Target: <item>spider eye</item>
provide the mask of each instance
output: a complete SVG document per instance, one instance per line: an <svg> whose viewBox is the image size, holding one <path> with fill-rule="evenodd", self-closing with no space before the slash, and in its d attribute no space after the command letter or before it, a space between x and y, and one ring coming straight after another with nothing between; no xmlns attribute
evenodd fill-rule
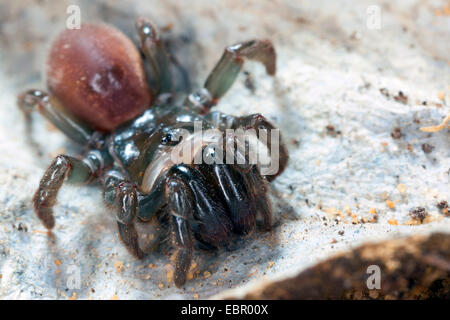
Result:
<svg viewBox="0 0 450 320"><path fill-rule="evenodd" d="M164 135L161 140L161 144L165 146L174 146L178 144L181 140L181 137L178 137L172 134L172 133L168 133Z"/></svg>

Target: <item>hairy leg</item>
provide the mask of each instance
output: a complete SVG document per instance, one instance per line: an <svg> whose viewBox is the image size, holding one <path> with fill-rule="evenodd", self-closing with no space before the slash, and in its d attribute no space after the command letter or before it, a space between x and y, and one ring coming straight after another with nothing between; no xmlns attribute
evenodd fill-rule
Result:
<svg viewBox="0 0 450 320"><path fill-rule="evenodd" d="M155 25L150 21L144 18L139 18L136 23L136 27L138 31L140 40L140 48L149 64L152 72L152 76L156 82L155 94L173 93L173 87L170 69L170 57L159 35L159 32Z"/></svg>
<svg viewBox="0 0 450 320"><path fill-rule="evenodd" d="M244 176L246 180L246 185L248 186L250 194L256 210L256 215L259 215L262 219L264 229L267 231L271 230L272 226L272 208L271 203L269 197L270 185L267 179L260 174L260 171L255 164L248 173Z"/></svg>
<svg viewBox="0 0 450 320"><path fill-rule="evenodd" d="M226 48L221 58L208 77L202 90L189 96L187 102L190 106L204 113L208 112L211 107L215 105L218 101L230 88L236 79L242 68L245 59L249 59L258 61L264 64L266 70L269 75L273 76L276 71L276 53L272 43L268 40L252 40L233 45Z"/></svg>
<svg viewBox="0 0 450 320"><path fill-rule="evenodd" d="M194 232L195 238L202 243L212 247L216 247L226 245L231 238L231 234L233 227L231 222L226 212L226 207L214 189L214 185L207 181L201 172L195 168L182 164L174 166L170 169L165 189L165 194L169 204L169 208L173 218L172 223L175 233L175 243L178 249L175 268L177 272L175 280L177 286L181 286L185 280L186 274L190 267L192 251L192 243L193 239L190 229Z"/></svg>
<svg viewBox="0 0 450 320"><path fill-rule="evenodd" d="M118 226L119 234L121 239L131 253L140 259L144 257L144 253L139 246L139 236L134 223L139 207L137 191L137 187L133 184L125 180L123 176L116 170L112 170L107 172L104 178L104 198L106 203L114 210Z"/></svg>
<svg viewBox="0 0 450 320"><path fill-rule="evenodd" d="M48 120L71 139L79 144L84 145L90 141L93 131L70 115L58 102L43 91L39 90L29 90L19 95L18 100L18 107L22 110L29 121L31 112L36 109Z"/></svg>
<svg viewBox="0 0 450 320"><path fill-rule="evenodd" d="M205 242L217 247L224 245L228 242L231 236L232 226L231 222L226 212L226 207L223 202L222 198L218 194L214 184L207 181L203 174L197 169L184 164L180 164L171 168L169 172L169 176L178 178L185 182L189 187L194 198L195 208L194 217L197 223L193 227L195 234Z"/></svg>
<svg viewBox="0 0 450 320"><path fill-rule="evenodd" d="M256 223L256 212L253 199L252 199L243 173L240 172L234 165L220 164L202 164L200 167L201 172L209 179L219 186L220 189L227 207L230 219L233 225L233 231L238 234L248 234L254 227Z"/></svg>
<svg viewBox="0 0 450 320"><path fill-rule="evenodd" d="M155 182L155 186L150 193L151 194L141 196L139 199L139 211L138 215L140 219L144 221L148 221L157 215L158 211L163 207L165 199L164 194L164 184L165 178L161 177Z"/></svg>
<svg viewBox="0 0 450 320"><path fill-rule="evenodd" d="M170 177L166 179L165 188L165 194L168 204L168 210L171 217L169 217L172 230L173 241L176 248L175 259L175 265L174 282L177 287L181 287L186 281L186 276L191 265L193 248L193 236L188 218L194 213L194 204L192 195L187 184L177 177Z"/></svg>
<svg viewBox="0 0 450 320"><path fill-rule="evenodd" d="M46 228L50 229L54 227L55 221L53 214L53 208L56 202L58 193L65 179L69 183L87 183L91 181L97 176L103 165L103 160L99 152L95 151L91 151L85 158L81 160L67 155L58 155L46 171L41 179L38 189L35 194L33 200L36 213Z"/></svg>

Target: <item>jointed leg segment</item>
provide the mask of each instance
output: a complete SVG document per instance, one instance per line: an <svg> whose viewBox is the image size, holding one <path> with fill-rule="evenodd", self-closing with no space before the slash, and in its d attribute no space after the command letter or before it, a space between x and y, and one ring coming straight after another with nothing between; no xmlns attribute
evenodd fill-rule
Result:
<svg viewBox="0 0 450 320"><path fill-rule="evenodd" d="M276 54L273 46L271 42L267 40L252 40L227 47L218 63L210 74L205 83L204 87L209 91L213 98L213 101L221 98L229 89L235 80L242 68L245 58L261 62L265 67L268 74L272 76L276 73Z"/></svg>
<svg viewBox="0 0 450 320"><path fill-rule="evenodd" d="M136 27L138 31L140 39L140 47L150 65L151 71L155 81L156 90L156 94L172 93L173 89L172 84L172 80L170 70L170 61L168 53L159 35L158 29L153 23L146 19L141 18L136 21Z"/></svg>
<svg viewBox="0 0 450 320"><path fill-rule="evenodd" d="M194 207L192 194L190 194L188 185L180 179L175 177L170 177L166 180L165 187L165 194L167 201L169 214L171 215L170 220L173 237L173 241L176 248L175 259L175 266L174 281L177 287L181 287L186 282L186 276L191 264L193 247L193 237L188 218L194 214Z"/></svg>
<svg viewBox="0 0 450 320"><path fill-rule="evenodd" d="M106 202L115 212L120 237L130 252L139 258L143 258L144 253L139 246L139 237L134 224L134 220L138 212L139 205L138 200L137 190L136 186L123 178L119 172L112 170L105 175L104 188L104 198Z"/></svg>
<svg viewBox="0 0 450 320"><path fill-rule="evenodd" d="M226 207L222 200L211 186L203 174L196 168L182 164L173 167L170 171L165 186L165 193L168 204L168 209L171 216L174 243L177 248L175 264L175 284L179 287L183 285L186 279L186 275L191 264L193 241L193 231L198 241L205 243L214 247L226 244L230 239L233 226L226 212Z"/></svg>
<svg viewBox="0 0 450 320"><path fill-rule="evenodd" d="M53 206L55 205L58 192L65 180L70 183L86 183L92 180L96 173L96 169L93 165L93 163L86 160L82 160L66 155L59 155L54 160L45 173L40 182L39 187L34 196L33 200L36 213L46 228L50 229L54 227L55 221L53 214Z"/></svg>
<svg viewBox="0 0 450 320"><path fill-rule="evenodd" d="M190 106L204 113L208 112L211 107L215 105L218 101L230 88L236 79L242 68L245 59L255 60L261 62L265 67L268 74L272 76L276 73L276 53L272 43L268 40L252 40L227 47L224 52L221 58L208 77L202 90L193 94L188 97L187 102Z"/></svg>
<svg viewBox="0 0 450 320"><path fill-rule="evenodd" d="M93 131L69 114L58 102L43 91L39 90L29 90L19 95L18 100L18 105L28 119L33 109L37 109L42 115L54 125L71 139L79 144L84 145L90 140Z"/></svg>

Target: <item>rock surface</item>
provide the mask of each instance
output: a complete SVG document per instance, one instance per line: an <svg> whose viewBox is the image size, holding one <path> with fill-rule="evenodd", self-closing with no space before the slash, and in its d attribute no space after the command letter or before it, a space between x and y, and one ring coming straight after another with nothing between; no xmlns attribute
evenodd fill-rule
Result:
<svg viewBox="0 0 450 320"><path fill-rule="evenodd" d="M450 299L450 235L438 233L430 236L412 236L400 239L394 239L372 244L365 244L353 250L329 259L305 270L296 276L281 280L267 283L262 282L259 286L250 290L235 289L218 296L227 299L233 298L250 299L353 299Z"/></svg>
<svg viewBox="0 0 450 320"><path fill-rule="evenodd" d="M124 299L207 298L227 290L270 279L289 277L325 259L363 244L411 235L427 235L433 232L450 233L450 220L435 205L442 200L450 201L450 134L448 129L432 133L421 132L420 127L439 124L449 112L450 94L450 20L448 3L444 1L327 1L304 3L288 1L255 2L229 1L112 1L70 1L46 2L27 0L0 3L0 297L4 299ZM275 79L266 76L262 67L254 62L244 65L248 75L242 74L216 109L237 115L262 112L279 127L288 143L291 161L285 173L273 183L272 197L278 220L272 233L257 232L237 244L235 250L212 253L197 251L191 279L182 290L173 286L169 252L164 249L139 261L130 256L119 240L113 217L103 205L100 188L95 185L84 187L63 186L56 209L57 224L52 237L48 236L33 212L31 199L42 173L57 153L75 154L80 151L36 114L32 131L27 131L23 116L15 105L17 93L30 87L45 88L41 75L49 42L65 26L67 5L79 4L82 21L103 21L115 25L135 40L133 26L135 17L142 15L153 19L162 29L171 51L188 71L193 88L200 86L227 45L253 38L273 39L278 55L278 69ZM421 206L429 213L422 222L412 219L408 212ZM247 87L249 74L254 83L254 92ZM379 28L372 12L379 12L381 18Z"/></svg>

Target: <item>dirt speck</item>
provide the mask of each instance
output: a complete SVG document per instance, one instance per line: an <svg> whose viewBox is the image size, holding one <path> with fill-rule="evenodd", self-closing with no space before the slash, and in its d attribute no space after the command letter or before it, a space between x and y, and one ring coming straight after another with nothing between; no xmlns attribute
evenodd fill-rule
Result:
<svg viewBox="0 0 450 320"><path fill-rule="evenodd" d="M409 214L414 220L419 221L422 223L424 219L428 216L428 212L422 207L418 207L413 209L409 212Z"/></svg>
<svg viewBox="0 0 450 320"><path fill-rule="evenodd" d="M256 88L254 79L250 72L244 70L245 80L244 84L247 89L253 94L255 93Z"/></svg>
<svg viewBox="0 0 450 320"><path fill-rule="evenodd" d="M390 209L394 209L395 208L395 204L394 202L390 200L386 200L386 204Z"/></svg>
<svg viewBox="0 0 450 320"><path fill-rule="evenodd" d="M72 296L67 299L69 300L77 300L77 293L75 292L74 291Z"/></svg>
<svg viewBox="0 0 450 320"><path fill-rule="evenodd" d="M449 207L448 202L444 200L443 200L438 203L437 202L437 206L441 213L442 213L446 216L450 216Z"/></svg>
<svg viewBox="0 0 450 320"><path fill-rule="evenodd" d="M432 152L434 148L434 146L430 144L426 143L422 144L422 149L424 153L428 154Z"/></svg>
<svg viewBox="0 0 450 320"><path fill-rule="evenodd" d="M124 267L123 262L121 261L115 261L114 263L114 267L118 273L122 272L122 271Z"/></svg>
<svg viewBox="0 0 450 320"><path fill-rule="evenodd" d="M406 192L406 186L403 184L399 184L397 187L398 191L403 194L404 193Z"/></svg>
<svg viewBox="0 0 450 320"><path fill-rule="evenodd" d="M335 137L341 134L341 131L336 129L333 125L330 124L325 127L326 131L326 134L330 136Z"/></svg>
<svg viewBox="0 0 450 320"><path fill-rule="evenodd" d="M385 88L380 88L379 90L381 94L385 96L387 98L391 97L390 96L390 95L387 89Z"/></svg>
<svg viewBox="0 0 450 320"><path fill-rule="evenodd" d="M394 96L394 100L398 102L403 104L407 104L408 102L408 98L401 90L400 92L399 90L398 95Z"/></svg>
<svg viewBox="0 0 450 320"><path fill-rule="evenodd" d="M391 137L394 139L399 139L403 137L403 135L400 128L396 127L398 128L394 128L391 133Z"/></svg>
<svg viewBox="0 0 450 320"><path fill-rule="evenodd" d="M398 221L395 219L389 219L388 222L388 224L393 225L398 225Z"/></svg>

